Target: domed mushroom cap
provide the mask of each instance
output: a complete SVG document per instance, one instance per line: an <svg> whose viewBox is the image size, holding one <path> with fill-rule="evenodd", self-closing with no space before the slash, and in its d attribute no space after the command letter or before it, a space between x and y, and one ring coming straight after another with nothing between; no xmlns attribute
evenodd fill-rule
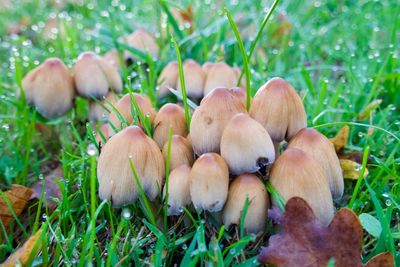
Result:
<svg viewBox="0 0 400 267"><path fill-rule="evenodd" d="M120 60L119 61L118 51L116 49L112 49L105 54L104 53L103 59L116 69L118 71L122 70L121 69Z"/></svg>
<svg viewBox="0 0 400 267"><path fill-rule="evenodd" d="M183 212L183 208L191 204L190 189L190 174L191 168L186 165L181 165L174 169L170 174L168 178L168 213L167 211L168 216L175 215L179 215ZM163 198L166 199L166 184L163 191Z"/></svg>
<svg viewBox="0 0 400 267"><path fill-rule="evenodd" d="M337 199L342 197L344 189L344 185L343 174L340 164L339 160L335 151L333 144L323 135L317 131L311 128L304 128L297 133L290 141L288 147L291 148L297 148L303 151L310 157L319 162L319 163L323 168L325 175L328 179L333 198Z"/></svg>
<svg viewBox="0 0 400 267"><path fill-rule="evenodd" d="M70 72L61 60L57 58L49 58L40 65L26 74L22 81L22 85L27 102L34 105L39 113L44 117L48 119L53 119L63 115L71 109L73 105L73 100L75 96L75 91L73 79Z"/></svg>
<svg viewBox="0 0 400 267"><path fill-rule="evenodd" d="M236 84L238 82L241 74L241 70L237 67L233 67L233 72L234 70L237 80ZM245 89L246 87L246 78L243 74L241 81L240 86L239 84L240 88L241 88Z"/></svg>
<svg viewBox="0 0 400 267"><path fill-rule="evenodd" d="M260 88L254 97L250 110L250 115L256 120L263 125L270 135L274 142L280 142L285 139L290 140L298 131L307 126L307 119L302 101L300 97L296 92L291 85L281 78L273 78Z"/></svg>
<svg viewBox="0 0 400 267"><path fill-rule="evenodd" d="M205 97L201 102L199 107L194 112L191 120L190 129L190 136L194 151L198 155L209 152L220 152L220 144L222 133L226 125L233 116L237 113L246 112L245 104L239 96L231 90L224 88L217 88Z"/></svg>
<svg viewBox="0 0 400 267"><path fill-rule="evenodd" d="M247 172L252 173L262 169L268 168L275 160L275 152L273 143L267 131L263 128L264 127L248 115L243 113L235 114L224 129L221 140L221 155L226 161L229 167L230 172L237 175Z"/></svg>
<svg viewBox="0 0 400 267"><path fill-rule="evenodd" d="M73 72L76 86L78 92L81 96L88 97L95 97L99 98L107 95L109 89L113 90L116 92L122 92L122 81L117 70L113 67L105 60L97 55L93 52L83 52L79 57L73 68Z"/></svg>
<svg viewBox="0 0 400 267"><path fill-rule="evenodd" d="M215 153L206 153L199 157L195 162L190 173L190 193L192 201L196 210L200 211L207 210L211 212L219 212L223 207L227 198L229 182L229 174L227 165L222 157Z"/></svg>
<svg viewBox="0 0 400 267"><path fill-rule="evenodd" d="M118 206L135 202L140 194L139 188L135 181L130 164L131 160L141 185L146 195L152 200L157 196L163 185L165 171L164 160L160 151L157 145L151 138L147 137L139 127L135 126L130 126L111 137L104 146L98 159L97 172L99 183L99 198L112 200L114 206Z"/></svg>
<svg viewBox="0 0 400 267"><path fill-rule="evenodd" d="M119 130L122 126L123 120L120 119L119 113L126 121L128 126L133 123L133 116L132 112L135 112L135 107L131 100L129 92L121 98L116 104L114 109L113 108L109 116L110 132L112 135L114 132L113 127ZM136 101L140 110L144 116L148 117L151 123L153 123L156 113L152 105L150 100L147 96L143 96L137 93L132 93L132 94ZM142 122L139 122L139 126L143 127L142 126ZM119 114L115 110L118 110Z"/></svg>
<svg viewBox="0 0 400 267"><path fill-rule="evenodd" d="M187 96L190 98L201 98L203 95L205 78L205 74L203 70L199 64L195 61L191 59L187 59L184 63L182 67L183 68L184 78ZM180 77L178 74L177 85L177 91L181 91Z"/></svg>
<svg viewBox="0 0 400 267"><path fill-rule="evenodd" d="M174 61L168 64L162 71L158 79L159 89L159 97L162 97L170 93L168 87L175 89L177 88L177 85L179 73L178 62Z"/></svg>
<svg viewBox="0 0 400 267"><path fill-rule="evenodd" d="M144 30L140 29L138 30L137 30L131 34L121 38L121 41L132 47L145 53L149 53L152 57L158 57L159 51L159 47L154 37L149 33ZM131 53L125 50L124 56L125 60L129 59L133 59L136 57Z"/></svg>
<svg viewBox="0 0 400 267"><path fill-rule="evenodd" d="M308 156L302 151L296 148L288 148L276 161L273 165L270 174L270 181L276 190L283 198L286 201L295 196L303 198L310 206L313 210L316 216L322 224L327 225L330 223L334 215L334 210L332 196L329 188L329 184L322 168L318 162Z"/></svg>
<svg viewBox="0 0 400 267"><path fill-rule="evenodd" d="M216 88L219 87L228 87L226 88L235 87L237 84L237 76L233 69L230 66L223 62L219 62L214 64L208 69L204 87L204 95L206 95Z"/></svg>
<svg viewBox="0 0 400 267"><path fill-rule="evenodd" d="M115 106L119 99L117 94L113 93L114 92L109 92L105 98L101 100L101 104L95 101L90 101L89 106L89 119L93 121L98 121L107 120L111 111L112 111L112 107L111 105Z"/></svg>
<svg viewBox="0 0 400 267"><path fill-rule="evenodd" d="M269 199L264 185L260 179L255 175L246 173L241 175L234 179L229 188L228 198L223 210L222 216L223 222L227 227L234 224L239 226L244 206L247 198L249 202L244 224L244 229L249 233L258 233L264 230L267 218L267 211L269 207Z"/></svg>
<svg viewBox="0 0 400 267"><path fill-rule="evenodd" d="M207 76L209 70L213 67L214 63L212 62L205 62L202 66L202 68L206 76Z"/></svg>
<svg viewBox="0 0 400 267"><path fill-rule="evenodd" d="M177 105L178 104L167 103L160 109L155 117L154 122L154 131L153 138L161 149L168 140L169 132L170 128L172 129L172 133L177 135L186 136L187 132L186 122L184 109Z"/></svg>
<svg viewBox="0 0 400 267"><path fill-rule="evenodd" d="M179 135L173 135L171 140L170 157L170 170L172 170L183 164L185 165L192 166L194 159L194 153L191 144L189 140ZM166 142L162 149L162 153L166 162L168 157L168 142Z"/></svg>

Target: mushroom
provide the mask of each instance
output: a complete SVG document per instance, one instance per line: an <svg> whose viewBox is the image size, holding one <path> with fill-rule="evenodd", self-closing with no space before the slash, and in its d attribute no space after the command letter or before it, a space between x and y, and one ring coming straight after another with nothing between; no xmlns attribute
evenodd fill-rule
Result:
<svg viewBox="0 0 400 267"><path fill-rule="evenodd" d="M195 101L202 98L204 89L205 75L204 71L199 64L195 61L191 59L187 59L184 63L182 67L183 68L184 80L186 91L187 96ZM177 86L177 90L181 92L181 85L178 74Z"/></svg>
<svg viewBox="0 0 400 267"><path fill-rule="evenodd" d="M232 68L230 66L223 62L219 62L214 64L210 67L208 67L207 74L204 87L204 95L206 95L216 88L219 87L226 87L228 88L233 87L237 85L237 79L238 81L236 74Z"/></svg>
<svg viewBox="0 0 400 267"><path fill-rule="evenodd" d="M290 141L288 147L291 148L296 148L300 149L305 152L308 156L312 158L316 161L320 163L329 182L331 192L334 199L337 199L342 197L344 189L344 185L343 174L340 164L339 160L336 153L333 145L330 140L316 130L311 128L304 128L297 133Z"/></svg>
<svg viewBox="0 0 400 267"><path fill-rule="evenodd" d="M191 168L186 165L181 165L176 168L169 174L168 179L168 210L167 212L168 216L175 215L179 215L183 212L183 208L191 204L190 189L190 174ZM166 196L167 185L164 184L163 195L164 200Z"/></svg>
<svg viewBox="0 0 400 267"><path fill-rule="evenodd" d="M154 37L149 33L144 30L140 29L138 30L137 30L131 34L121 38L121 42L122 42L144 53L147 53L154 58L157 58L159 53L159 47ZM127 60L131 60L135 59L135 56L131 53L127 51L125 51L124 55L124 59Z"/></svg>
<svg viewBox="0 0 400 267"><path fill-rule="evenodd" d="M165 96L169 94L170 92L168 88L169 87L176 89L178 80L179 72L178 65L179 64L175 61L168 63L162 71L159 76L158 81L159 86L158 93L160 98Z"/></svg>
<svg viewBox="0 0 400 267"><path fill-rule="evenodd" d="M171 139L170 156L169 162L170 164L170 170L172 170L183 164L187 165L192 166L194 159L194 155L192 147L189 140L179 135L173 135ZM166 142L162 149L162 153L166 162L168 157L168 142Z"/></svg>
<svg viewBox="0 0 400 267"><path fill-rule="evenodd" d="M186 136L187 132L185 113L182 107L181 107L176 104L171 103L167 103L160 109L155 117L154 122L154 129L153 138L161 149L168 140L169 132L170 128L172 129L172 133L177 135Z"/></svg>
<svg viewBox="0 0 400 267"><path fill-rule="evenodd" d="M288 148L275 162L272 167L270 174L270 181L274 188L282 197L286 201L295 196L303 198L310 206L313 210L316 216L323 225L328 225L334 216L334 210L332 196L329 187L329 183L319 162L310 157L304 152L296 148Z"/></svg>
<svg viewBox="0 0 400 267"><path fill-rule="evenodd" d="M99 98L107 95L108 91L110 89L118 93L122 92L122 81L120 76L117 70L109 63L101 57L97 55L93 52L83 52L79 57L73 68L73 72L76 86L78 92L81 96L88 97L94 97Z"/></svg>
<svg viewBox="0 0 400 267"><path fill-rule="evenodd" d="M233 67L233 71L235 72L236 78L236 84L237 84L240 78L241 74L241 70L237 67ZM246 89L246 79L244 75L243 74L239 87L240 85L240 88Z"/></svg>
<svg viewBox="0 0 400 267"><path fill-rule="evenodd" d="M99 182L99 198L111 200L114 206L118 206L133 203L139 198L140 193L138 185L135 180L131 165L133 166L141 186L144 192L150 200L154 200L159 193L163 185L165 169L164 160L162 155L157 145L152 139L145 135L141 128L136 126L129 126L113 136L108 141L104 146L99 157L97 167L97 174Z"/></svg>
<svg viewBox="0 0 400 267"><path fill-rule="evenodd" d="M128 93L121 98L116 104L112 110L109 117L110 131L111 135L115 132L114 128L119 130L123 125L123 120L121 120L120 115L121 115L128 125L132 124L133 120L133 114L135 114L135 107L131 100L130 94ZM137 93L132 93L132 95L135 99L142 114L149 119L150 123L153 123L156 113L152 105L150 100L147 96L143 96ZM143 126L142 122L139 121L139 126ZM140 119L139 117L136 118Z"/></svg>
<svg viewBox="0 0 400 267"><path fill-rule="evenodd" d="M202 66L202 68L206 76L208 75L209 70L213 67L214 63L212 62L205 62Z"/></svg>
<svg viewBox="0 0 400 267"><path fill-rule="evenodd" d="M121 70L121 66L119 58L118 51L116 49L112 49L106 53L103 57L105 61L106 61L112 66L118 70L116 71L120 71Z"/></svg>
<svg viewBox="0 0 400 267"><path fill-rule="evenodd" d="M34 105L39 113L44 117L48 119L53 119L63 115L71 109L73 105L73 100L75 96L75 91L73 79L70 72L61 60L57 58L49 58L43 62L43 63L26 74L22 81L22 85L27 102Z"/></svg>
<svg viewBox="0 0 400 267"><path fill-rule="evenodd" d="M225 160L229 167L230 173L237 175L247 172L252 173L259 171L261 169L261 173L265 173L265 169L269 167L275 160L275 152L273 143L268 133L263 126L246 114L242 113L238 113L232 117L224 129L221 140L221 155Z"/></svg>
<svg viewBox="0 0 400 267"><path fill-rule="evenodd" d="M237 113L246 112L245 104L242 100L234 91L224 88L217 88L205 97L201 102L199 107L194 112L191 121L190 128L191 142L193 146L194 152L198 155L209 152L220 152L220 144L222 133L226 125L233 116Z"/></svg>
<svg viewBox="0 0 400 267"><path fill-rule="evenodd" d="M246 201L248 197L248 202L247 211L244 223L244 229L249 233L258 233L264 230L267 218L267 211L269 207L269 201L267 192L263 183L256 175L246 173L236 177L229 187L228 199L227 200L222 213L222 219L224 224L228 227L233 224L240 225L241 218Z"/></svg>
<svg viewBox="0 0 400 267"><path fill-rule="evenodd" d="M278 143L284 140L290 140L298 131L307 126L307 118L301 98L296 92L291 85L281 78L272 78L257 91L250 108L250 115L262 125L270 135L273 141Z"/></svg>
<svg viewBox="0 0 400 267"><path fill-rule="evenodd" d="M195 162L190 173L190 193L192 201L196 210L201 211L206 210L212 212L216 212L221 211L227 198L229 182L229 174L227 165L222 157L215 153L206 153L199 157Z"/></svg>
<svg viewBox="0 0 400 267"><path fill-rule="evenodd" d="M109 92L106 97L99 102L101 103L99 103L95 101L90 101L89 106L89 119L93 121L98 121L107 120L111 111L112 111L112 106L115 106L119 99L117 94L113 93L114 92Z"/></svg>

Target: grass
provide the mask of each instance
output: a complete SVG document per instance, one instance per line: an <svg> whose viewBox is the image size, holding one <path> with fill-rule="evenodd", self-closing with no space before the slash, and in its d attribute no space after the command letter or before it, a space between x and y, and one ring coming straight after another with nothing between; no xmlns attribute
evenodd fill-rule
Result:
<svg viewBox="0 0 400 267"><path fill-rule="evenodd" d="M115 45L121 53L126 48L149 67L148 74L137 64L122 71L127 93L131 90L146 92L158 107L154 91L158 72L171 60L193 58L200 62L223 60L232 65L248 66L249 71L251 94L271 77L280 76L286 79L298 90L304 101L310 127L314 127L328 136L332 136L346 123L351 127L347 149L364 156L363 167L368 167L369 175L363 180L345 180L345 197L336 203L336 207L350 207L358 214L367 213L378 219L383 232L378 238L366 232L362 251L364 261L383 251L392 251L399 265L400 227L400 178L399 174L400 154L400 80L399 41L400 7L396 0L368 1L280 1L262 32L257 34L273 1L231 1L221 5L205 2L192 3L194 13L193 32L185 28L181 29L169 11L173 6L186 7L190 1L113 1L111 5L106 1L86 5L70 2L61 7L39 1L22 1L15 8L0 10L0 188L5 189L14 183L30 186L50 171L55 162L60 162L65 178L59 181L62 195L56 210L45 209L40 202L31 204L24 217L14 224L4 243L0 245L0 262L42 224L49 231L39 239L47 249L33 259L33 265L85 265L89 263L108 266L153 264L157 266L181 262L183 266L210 265L257 266L255 258L260 247L275 230L269 221L266 234L260 237L244 235L241 229L221 229L208 214L185 213L192 226L186 226L183 218L168 218L168 228L161 232L149 216L150 205L134 204L121 209L112 208L108 202L101 202L96 195L95 158L89 151L92 138L86 129L96 129L96 125L86 125L88 112L87 99L77 99L75 109L62 118L49 122L44 119L15 94L20 91L22 77L32 68L49 57L59 57L70 67L81 51L92 50L102 54ZM138 28L145 28L152 32L160 32L157 36L161 51L159 59L154 60L120 44L116 39ZM50 14L57 14L64 32L49 40L43 38L43 26ZM27 23L26 29L19 35L6 35L10 23ZM369 104L381 99L366 119L362 114ZM224 7L231 13L231 21L225 16ZM171 34L176 40L176 47L170 42ZM238 32L232 31L232 22L237 26ZM166 24L161 21L161 15L167 16ZM238 47L241 39L244 47ZM165 25L170 25L166 32Z"/></svg>

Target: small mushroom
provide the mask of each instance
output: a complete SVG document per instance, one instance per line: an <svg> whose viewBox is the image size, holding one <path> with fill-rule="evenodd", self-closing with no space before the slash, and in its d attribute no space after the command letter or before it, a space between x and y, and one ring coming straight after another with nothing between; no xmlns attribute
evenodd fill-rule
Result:
<svg viewBox="0 0 400 267"><path fill-rule="evenodd" d="M221 140L221 155L227 163L232 174L238 175L246 172L253 173L261 169L261 173L265 173L265 169L269 167L275 160L275 152L273 143L268 133L263 126L246 114L242 113L235 114L224 129Z"/></svg>
<svg viewBox="0 0 400 267"><path fill-rule="evenodd" d="M183 212L183 208L188 206L191 204L190 189L190 174L191 168L186 165L181 165L176 168L169 174L168 179L168 210L167 212L168 216L175 215L179 215ZM163 190L163 198L166 199L166 184Z"/></svg>
<svg viewBox="0 0 400 267"><path fill-rule="evenodd" d="M217 88L205 97L201 102L199 107L194 112L191 121L190 128L191 142L193 146L194 152L198 155L209 152L220 152L220 144L222 133L226 125L233 116L237 113L246 112L245 104L239 96L232 90L224 88Z"/></svg>
<svg viewBox="0 0 400 267"><path fill-rule="evenodd" d="M332 196L329 187L329 183L319 162L308 156L302 151L296 148L288 148L275 162L272 167L270 174L270 181L274 188L282 197L286 201L295 196L303 198L310 206L313 210L316 216L322 224L327 225L330 223L334 215L334 210Z"/></svg>
<svg viewBox="0 0 400 267"><path fill-rule="evenodd" d="M272 78L257 91L250 108L250 115L262 125L268 132L274 142L280 142L284 140L290 140L298 131L307 126L307 119L303 104L300 97L291 85L281 78Z"/></svg>
<svg viewBox="0 0 400 267"><path fill-rule="evenodd" d="M119 130L123 125L123 120L121 120L120 115L124 118L127 124L126 126L133 123L133 114L135 114L135 107L131 100L129 92L121 98L116 104L112 110L109 117L110 131L111 135L115 132L114 128ZM132 93L132 95L135 99L141 112L144 116L148 117L150 122L153 123L156 113L152 105L150 100L147 96L143 96L137 93ZM139 121L139 126L143 126L142 122ZM136 118L140 119L139 117ZM118 112L115 111L118 110Z"/></svg>
<svg viewBox="0 0 400 267"><path fill-rule="evenodd" d="M237 84L237 79L238 81L236 74L232 68L230 66L223 62L219 62L214 64L207 70L207 74L204 87L204 95L206 95L216 88L219 87L224 87L228 88L235 87Z"/></svg>
<svg viewBox="0 0 400 267"><path fill-rule="evenodd" d="M110 89L118 93L122 92L122 81L120 76L117 70L109 63L101 57L97 55L93 52L83 52L79 57L73 68L73 72L76 86L78 92L81 96L88 97L94 97L99 98L107 95L109 90Z"/></svg>
<svg viewBox="0 0 400 267"><path fill-rule="evenodd" d="M258 233L264 230L267 218L267 211L269 207L269 199L264 185L260 179L255 175L246 173L241 175L234 179L229 188L228 198L224 207L222 215L223 223L228 227L233 224L240 226L241 218L246 201L248 197L248 204L247 211L244 223L244 229L249 233Z"/></svg>
<svg viewBox="0 0 400 267"><path fill-rule="evenodd" d="M206 210L212 212L217 212L222 210L228 195L229 177L228 167L223 158L215 153L206 153L199 157L195 162L190 173L190 193L192 201L196 210L201 211Z"/></svg>
<svg viewBox="0 0 400 267"><path fill-rule="evenodd" d="M183 164L190 166L192 166L194 159L194 155L192 147L189 140L179 135L173 135L171 139L170 156L169 163L170 161L170 170L172 170ZM166 162L168 157L168 142L166 142L162 149L162 153Z"/></svg>
<svg viewBox="0 0 400 267"><path fill-rule="evenodd" d="M203 64L202 67L203 70L206 76L208 75L209 70L213 67L214 63L212 62L207 62Z"/></svg>
<svg viewBox="0 0 400 267"><path fill-rule="evenodd" d="M103 57L105 61L106 61L112 66L118 70L118 72L121 71L121 66L118 54L118 51L116 49L112 49L106 53Z"/></svg>
<svg viewBox="0 0 400 267"><path fill-rule="evenodd" d="M111 105L115 106L119 99L117 94L113 93L114 92L109 92L105 98L100 101L100 103L99 103L95 101L90 101L89 106L89 119L93 121L103 121L108 119L109 115L112 110L112 106Z"/></svg>
<svg viewBox="0 0 400 267"><path fill-rule="evenodd" d="M154 122L154 131L153 138L161 149L168 140L169 132L170 128L172 129L172 133L177 135L186 136L187 132L185 113L182 107L181 107L176 104L171 103L167 103L160 109L155 117Z"/></svg>
<svg viewBox="0 0 400 267"><path fill-rule="evenodd" d="M99 182L99 198L111 200L114 206L118 206L133 203L139 198L140 194L138 185L135 181L130 162L131 162L135 170L138 179L145 193L150 200L154 200L162 188L164 179L165 170L164 159L157 145L152 139L145 135L141 128L134 126L129 126L113 136L108 141L104 146L99 157L97 167L97 174Z"/></svg>
<svg viewBox="0 0 400 267"><path fill-rule="evenodd" d="M147 53L154 58L157 58L159 53L159 47L154 37L149 33L144 30L140 29L138 30L137 30L131 34L121 38L121 41L126 44L144 53ZM136 57L131 53L127 51L125 51L124 55L124 59L127 60L134 60Z"/></svg>
<svg viewBox="0 0 400 267"><path fill-rule="evenodd" d="M39 113L44 117L48 119L53 119L63 115L71 109L73 105L73 100L75 96L75 91L73 79L70 72L61 60L57 58L49 58L40 65L29 72L22 80L22 85L27 102L34 105Z"/></svg>
<svg viewBox="0 0 400 267"><path fill-rule="evenodd" d="M338 157L336 153L333 145L330 140L316 130L311 128L304 128L297 133L290 141L288 147L291 148L296 148L300 149L305 152L308 156L319 162L323 168L325 175L328 179L333 198L337 199L342 197L344 189L344 185L343 174Z"/></svg>
<svg viewBox="0 0 400 267"><path fill-rule="evenodd" d="M168 64L162 71L158 79L159 88L158 93L160 98L170 93L168 87L175 89L177 88L178 77L179 75L178 62L174 61Z"/></svg>
<svg viewBox="0 0 400 267"><path fill-rule="evenodd" d="M182 67L183 69L184 79L187 96L193 100L197 100L202 98L204 89L205 75L204 71L198 63L191 59L187 59L184 63ZM177 86L177 90L181 92L181 85L178 74Z"/></svg>

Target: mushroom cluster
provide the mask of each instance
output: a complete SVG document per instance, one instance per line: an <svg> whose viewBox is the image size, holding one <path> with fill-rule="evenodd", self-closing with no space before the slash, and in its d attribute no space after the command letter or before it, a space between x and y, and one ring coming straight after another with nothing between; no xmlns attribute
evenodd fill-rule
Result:
<svg viewBox="0 0 400 267"><path fill-rule="evenodd" d="M247 212L243 227L248 233L258 233L264 230L267 219L267 210L277 202L270 198L263 182L268 178L278 194L286 201L292 197L299 196L303 198L310 204L321 223L329 224L334 214L333 198L340 198L343 193L343 178L338 160L333 146L327 138L312 128L307 128L305 110L300 97L292 86L282 78L273 78L261 87L254 97L249 111L246 110L246 92L240 88L215 86L201 101L198 107L193 111L189 129L185 120L185 112L179 104L167 103L156 112L148 97L135 93L127 94L117 102L108 120L114 127L108 130L109 139L102 148L98 163L99 190L101 199L111 199L116 206L134 203L138 197L139 183L148 197L153 200L159 193L168 206L168 215L173 216L179 215L187 208L201 212L205 211L216 215L227 226L240 224L242 214L245 207ZM146 136L142 121L133 119L132 114L144 113L153 130L152 134ZM168 185L164 183L165 165L169 161ZM208 68L206 63L202 68L193 61L189 61L192 68L204 70ZM165 68L159 77L166 75L164 81L169 80L173 86L171 76L165 74ZM288 142L287 149L281 153L282 142ZM174 69L175 63L169 63L166 68ZM118 158L112 157L113 153L118 153ZM175 78L178 71L171 71ZM193 82L197 79L193 76L189 81Z"/></svg>

